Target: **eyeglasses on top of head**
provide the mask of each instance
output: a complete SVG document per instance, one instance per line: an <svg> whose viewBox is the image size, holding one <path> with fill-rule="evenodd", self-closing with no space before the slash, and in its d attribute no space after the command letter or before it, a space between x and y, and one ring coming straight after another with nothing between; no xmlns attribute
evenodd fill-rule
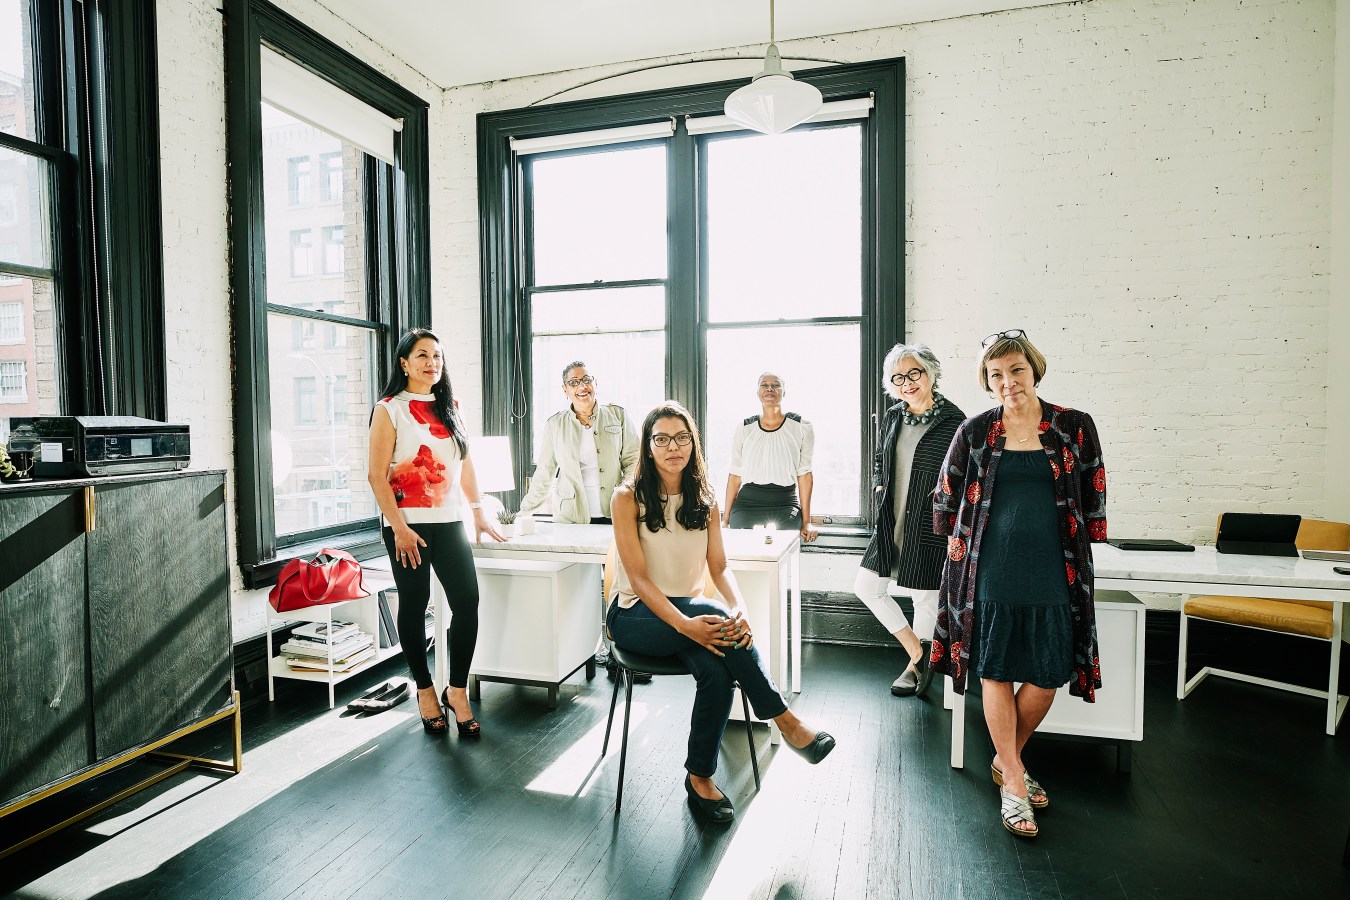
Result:
<svg viewBox="0 0 1350 900"><path fill-rule="evenodd" d="M1026 332L1021 329L1012 329L989 335L981 341L981 348L986 349L995 342L1001 339L1009 339L1014 340L1022 338L1026 336Z"/></svg>
<svg viewBox="0 0 1350 900"><path fill-rule="evenodd" d="M685 447L690 445L693 440L693 435L689 432L682 432L675 435L655 434L651 437L651 443L656 446L662 448L668 447L672 441L679 447Z"/></svg>
<svg viewBox="0 0 1350 900"><path fill-rule="evenodd" d="M897 386L901 386L907 381L918 381L923 375L927 374L925 370L916 367L904 372L898 372L892 375L890 379L891 383Z"/></svg>
<svg viewBox="0 0 1350 900"><path fill-rule="evenodd" d="M589 386L595 383L595 378L588 375L580 378L566 380L562 383L567 387L572 388L576 388L583 385Z"/></svg>

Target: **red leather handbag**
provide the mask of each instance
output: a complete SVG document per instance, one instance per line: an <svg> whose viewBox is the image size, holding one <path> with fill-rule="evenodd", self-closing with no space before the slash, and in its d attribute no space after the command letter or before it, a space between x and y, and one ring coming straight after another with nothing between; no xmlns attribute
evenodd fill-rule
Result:
<svg viewBox="0 0 1350 900"><path fill-rule="evenodd" d="M293 559L284 566L269 594L269 602L276 611L285 612L312 606L368 597L370 592L364 587L360 563L347 551L324 548L312 560Z"/></svg>

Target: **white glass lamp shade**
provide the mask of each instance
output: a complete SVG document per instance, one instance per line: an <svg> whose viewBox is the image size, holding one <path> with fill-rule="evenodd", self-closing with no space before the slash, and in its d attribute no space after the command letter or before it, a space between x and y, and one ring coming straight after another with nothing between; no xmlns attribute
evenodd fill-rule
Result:
<svg viewBox="0 0 1350 900"><path fill-rule="evenodd" d="M819 111L823 102L822 94L815 86L795 80L790 73L783 70L776 45L771 44L766 57L764 70L753 78L751 83L733 92L725 101L724 110L726 116L738 124L755 131L767 134L778 134L804 121Z"/></svg>
<svg viewBox="0 0 1350 900"><path fill-rule="evenodd" d="M515 486L509 437L504 436L481 436L471 441L470 457L473 461L478 487L481 492L496 492L513 490Z"/></svg>

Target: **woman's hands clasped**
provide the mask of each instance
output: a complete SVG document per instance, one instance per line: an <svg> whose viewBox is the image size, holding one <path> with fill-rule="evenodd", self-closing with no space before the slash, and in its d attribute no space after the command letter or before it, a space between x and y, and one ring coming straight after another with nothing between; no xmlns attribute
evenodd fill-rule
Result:
<svg viewBox="0 0 1350 900"><path fill-rule="evenodd" d="M739 649L748 649L753 646L753 634L741 610L737 609L730 618L713 615L704 615L686 619L682 632L693 641L718 656L725 656L721 648L732 647Z"/></svg>

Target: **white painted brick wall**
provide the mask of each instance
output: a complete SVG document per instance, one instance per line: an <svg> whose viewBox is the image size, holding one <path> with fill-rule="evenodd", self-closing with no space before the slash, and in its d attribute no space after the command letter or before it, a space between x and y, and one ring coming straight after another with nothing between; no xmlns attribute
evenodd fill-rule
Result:
<svg viewBox="0 0 1350 900"><path fill-rule="evenodd" d="M1113 533L1209 540L1217 514L1231 508L1324 515L1330 250L1331 128L1334 6L1321 0L1195 0L1098 0L1080 5L1040 8L784 43L783 53L853 60L906 57L906 323L910 337L932 343L946 363L945 391L970 413L989 406L972 377L980 336L1005 327L1025 327L1051 361L1043 396L1093 412L1106 446ZM207 0L175 0L159 6L165 164L166 278L170 294L170 412L192 420L199 464L230 466L222 49L219 15ZM423 79L312 0L287 0L282 6L434 103L431 114L433 323L446 341L450 371L472 424L482 422L475 120L480 111L516 108L633 63L451 89L439 97ZM837 564L807 562L807 588L848 590L852 583ZM236 602L236 632L241 638L261 623L261 593L240 593Z"/></svg>

